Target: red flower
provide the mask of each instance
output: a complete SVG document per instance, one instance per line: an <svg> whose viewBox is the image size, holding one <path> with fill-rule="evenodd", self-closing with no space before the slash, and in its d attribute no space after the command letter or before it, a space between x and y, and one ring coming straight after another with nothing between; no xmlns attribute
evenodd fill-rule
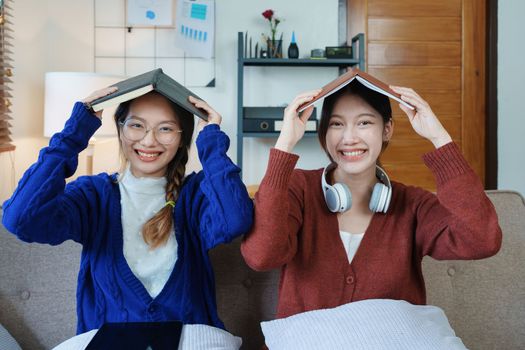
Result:
<svg viewBox="0 0 525 350"><path fill-rule="evenodd" d="M263 16L263 17L270 21L271 21L272 18L274 14L274 11L270 9L265 10L262 14Z"/></svg>
<svg viewBox="0 0 525 350"><path fill-rule="evenodd" d="M262 14L263 17L267 20L268 20L270 26L271 38L272 41L275 41L276 33L278 24L281 22L281 19L275 17L275 12L271 9L266 9Z"/></svg>

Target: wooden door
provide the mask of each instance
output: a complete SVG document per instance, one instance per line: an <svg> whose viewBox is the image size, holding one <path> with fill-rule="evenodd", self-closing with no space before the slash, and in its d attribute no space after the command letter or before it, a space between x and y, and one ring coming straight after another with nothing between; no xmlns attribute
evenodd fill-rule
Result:
<svg viewBox="0 0 525 350"><path fill-rule="evenodd" d="M484 182L485 174L485 83L485 0L347 0L348 22L348 38L360 32L366 33L365 60L368 72L387 83L414 88L427 101L453 138L460 146L467 160ZM383 165L394 180L423 187L435 191L435 182L432 174L422 162L421 155L433 149L433 145L414 132L405 116L396 103L392 103L395 123L394 136L382 158Z"/></svg>

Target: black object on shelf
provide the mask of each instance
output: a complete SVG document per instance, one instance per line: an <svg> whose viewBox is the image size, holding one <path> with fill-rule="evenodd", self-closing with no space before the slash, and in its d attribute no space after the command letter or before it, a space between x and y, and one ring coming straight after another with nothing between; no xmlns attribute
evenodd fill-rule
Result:
<svg viewBox="0 0 525 350"><path fill-rule="evenodd" d="M243 107L244 118L253 119L282 119L284 113L285 107Z"/></svg>
<svg viewBox="0 0 525 350"><path fill-rule="evenodd" d="M291 42L288 49L288 58L293 59L297 59L299 56L299 50L296 41L295 36L295 32L292 32L292 37Z"/></svg>
<svg viewBox="0 0 525 350"><path fill-rule="evenodd" d="M243 133L279 133L282 127L282 123L285 107L243 107L243 112L244 116L243 121ZM314 106L314 110L308 120L305 133L316 133L318 125L316 109Z"/></svg>
<svg viewBox="0 0 525 350"><path fill-rule="evenodd" d="M325 49L326 58L332 59L335 58L353 58L352 47L350 46L327 46Z"/></svg>

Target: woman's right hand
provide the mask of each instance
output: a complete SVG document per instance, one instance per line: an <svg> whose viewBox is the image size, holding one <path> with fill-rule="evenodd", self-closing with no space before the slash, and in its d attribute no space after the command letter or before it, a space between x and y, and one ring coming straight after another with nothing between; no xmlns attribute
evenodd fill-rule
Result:
<svg viewBox="0 0 525 350"><path fill-rule="evenodd" d="M310 106L299 115L297 109L303 104L310 101L321 92L321 89L317 89L299 94L294 99L285 109L283 119L283 125L278 139L275 145L275 148L285 152L291 153L291 152L297 143L304 135L307 121L313 112L314 107Z"/></svg>
<svg viewBox="0 0 525 350"><path fill-rule="evenodd" d="M115 86L110 86L93 92L87 97L80 101L85 104L89 104L95 100L102 97L110 94L118 90L119 89ZM102 118L102 114L103 110L99 111L94 113L100 119Z"/></svg>

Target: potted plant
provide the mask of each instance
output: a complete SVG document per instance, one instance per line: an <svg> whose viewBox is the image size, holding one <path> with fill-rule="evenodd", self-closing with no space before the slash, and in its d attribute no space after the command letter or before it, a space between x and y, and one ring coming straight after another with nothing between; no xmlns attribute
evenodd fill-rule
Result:
<svg viewBox="0 0 525 350"><path fill-rule="evenodd" d="M268 9L262 12L262 16L269 22L270 28L270 36L266 37L267 49L267 54L269 58L282 58L282 36L278 39L276 39L277 27L281 21L281 19L275 16L275 12L271 9Z"/></svg>

